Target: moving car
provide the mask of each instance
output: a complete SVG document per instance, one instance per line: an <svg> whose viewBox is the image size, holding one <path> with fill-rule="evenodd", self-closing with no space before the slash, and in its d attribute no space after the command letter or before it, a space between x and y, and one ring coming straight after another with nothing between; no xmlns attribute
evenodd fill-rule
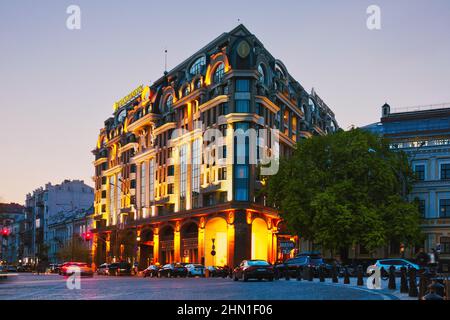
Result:
<svg viewBox="0 0 450 320"><path fill-rule="evenodd" d="M157 277L158 275L158 271L161 269L156 265L151 265L143 271L143 276L144 278L149 277Z"/></svg>
<svg viewBox="0 0 450 320"><path fill-rule="evenodd" d="M87 263L81 262L67 262L62 265L62 266L60 270L60 275L64 276L68 276L72 275L74 271L73 270L72 268L79 268L81 278L82 277L93 277L94 272L93 271L91 267L89 267Z"/></svg>
<svg viewBox="0 0 450 320"><path fill-rule="evenodd" d="M162 267L158 272L158 277L168 277L168 278L181 276L179 277L186 277L188 273L187 268L180 264L176 263L171 263L173 264L167 264Z"/></svg>
<svg viewBox="0 0 450 320"><path fill-rule="evenodd" d="M132 273L132 266L130 263L126 262L119 262L117 263L113 263L108 266L108 274L111 275L116 276L131 275Z"/></svg>
<svg viewBox="0 0 450 320"><path fill-rule="evenodd" d="M262 260L243 260L239 266L234 269L233 274L233 280L237 282L240 278L244 281L248 281L248 279L257 279L259 280L266 279L273 282L274 276L274 270L272 265L266 261Z"/></svg>
<svg viewBox="0 0 450 320"><path fill-rule="evenodd" d="M421 268L416 264L404 259L382 259L375 262L375 266L379 267L383 276L387 275L391 266L395 266L395 271L397 274L401 272L401 267L412 268L418 270Z"/></svg>
<svg viewBox="0 0 450 320"><path fill-rule="evenodd" d="M185 267L187 268L188 274L189 277L200 276L202 276L201 277L205 275L205 268L203 265L199 264L187 264Z"/></svg>
<svg viewBox="0 0 450 320"><path fill-rule="evenodd" d="M105 264L101 264L97 269L97 274L100 275L109 275L109 264L107 263L103 263Z"/></svg>

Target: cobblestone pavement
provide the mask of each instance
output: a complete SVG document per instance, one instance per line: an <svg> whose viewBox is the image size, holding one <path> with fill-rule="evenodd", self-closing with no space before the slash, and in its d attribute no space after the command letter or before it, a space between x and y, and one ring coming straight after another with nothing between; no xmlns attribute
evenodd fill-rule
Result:
<svg viewBox="0 0 450 320"><path fill-rule="evenodd" d="M165 279L130 277L113 277L97 276L81 280L81 290L69 290L63 277L56 275L44 275L20 274L16 277L0 282L0 300L34 300L38 299L53 300L150 300L241 300L378 300L403 299L408 295L400 295L397 291L381 290L370 290L365 287L356 287L354 278L350 285L339 284L332 284L329 279L324 283L320 283L317 279L313 282L290 280L291 281L282 280L271 282L261 281L235 282L230 279L212 278L185 278ZM384 283L382 287L386 288L388 284Z"/></svg>

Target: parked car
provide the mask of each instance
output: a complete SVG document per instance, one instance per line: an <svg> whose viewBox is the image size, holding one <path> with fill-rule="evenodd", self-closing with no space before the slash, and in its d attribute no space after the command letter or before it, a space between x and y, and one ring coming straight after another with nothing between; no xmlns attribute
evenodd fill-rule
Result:
<svg viewBox="0 0 450 320"><path fill-rule="evenodd" d="M168 278L181 276L179 277L186 277L188 272L186 267L178 263L173 263L171 264L167 264L162 267L158 272L158 277L168 277Z"/></svg>
<svg viewBox="0 0 450 320"><path fill-rule="evenodd" d="M238 281L240 278L244 281L251 279L257 279L259 280L266 279L273 282L274 276L274 269L272 265L266 261L262 260L243 260L239 266L235 268L233 272L233 277L232 275L234 281Z"/></svg>
<svg viewBox="0 0 450 320"><path fill-rule="evenodd" d="M289 259L282 263L275 265L275 272L277 276L281 277L286 275L286 271L288 272L290 277L296 277L299 271L306 267L312 267L314 270L314 276L318 276L320 267L324 267L325 276L331 275L332 265L325 263L320 255L311 255L301 254L303 255L298 255L294 258Z"/></svg>
<svg viewBox="0 0 450 320"><path fill-rule="evenodd" d="M375 261L375 266L379 267L383 276L387 275L391 266L394 266L396 274L400 274L402 266L403 267L409 268L413 268L417 270L421 269L420 268L417 264L414 263L404 259L383 259Z"/></svg>
<svg viewBox="0 0 450 320"><path fill-rule="evenodd" d="M6 271L10 273L17 273L17 267L9 265L9 266L6 267Z"/></svg>
<svg viewBox="0 0 450 320"><path fill-rule="evenodd" d="M225 278L229 276L230 272L230 268L226 266L210 266L206 267L205 271L205 273L207 268L210 278L211 277L220 277Z"/></svg>
<svg viewBox="0 0 450 320"><path fill-rule="evenodd" d="M27 265L20 265L17 267L17 271L20 272L31 272L32 270L31 266Z"/></svg>
<svg viewBox="0 0 450 320"><path fill-rule="evenodd" d="M71 271L71 267L75 267L79 268L80 272L80 276L85 277L93 277L94 272L93 271L91 267L89 267L87 263L81 262L67 262L62 265L62 266L60 270L60 275L65 276L69 276L73 274L73 271Z"/></svg>
<svg viewBox="0 0 450 320"><path fill-rule="evenodd" d="M109 265L108 263L104 263L100 265L97 269L97 274L100 275L109 275Z"/></svg>
<svg viewBox="0 0 450 320"><path fill-rule="evenodd" d="M156 277L158 276L158 272L160 269L160 267L156 265L151 265L143 271L143 277Z"/></svg>
<svg viewBox="0 0 450 320"><path fill-rule="evenodd" d="M203 265L199 264L188 264L185 266L187 269L189 278L190 277L199 276L201 277L205 275L205 268Z"/></svg>
<svg viewBox="0 0 450 320"><path fill-rule="evenodd" d="M130 263L124 262L120 262L116 263L113 263L108 266L108 273L109 275L118 276L122 276L131 275L132 273L132 266Z"/></svg>

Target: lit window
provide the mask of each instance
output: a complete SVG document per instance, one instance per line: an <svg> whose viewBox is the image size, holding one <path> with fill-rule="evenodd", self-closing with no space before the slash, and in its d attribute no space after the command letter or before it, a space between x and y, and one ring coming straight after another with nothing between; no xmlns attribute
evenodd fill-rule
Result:
<svg viewBox="0 0 450 320"><path fill-rule="evenodd" d="M154 201L155 197L154 187L155 173L155 160L154 158L150 160L149 173L149 199L150 201Z"/></svg>
<svg viewBox="0 0 450 320"><path fill-rule="evenodd" d="M145 207L145 198L146 180L146 163L142 163L141 167L140 184L140 206L141 208Z"/></svg>
<svg viewBox="0 0 450 320"><path fill-rule="evenodd" d="M203 66L207 65L206 64L206 58L204 57L200 57L193 63L190 69L190 74L192 75L196 75L201 73L202 71Z"/></svg>
<svg viewBox="0 0 450 320"><path fill-rule="evenodd" d="M213 82L217 84L218 83L222 82L223 78L224 78L225 68L224 63L220 63L216 69L215 70L214 75Z"/></svg>

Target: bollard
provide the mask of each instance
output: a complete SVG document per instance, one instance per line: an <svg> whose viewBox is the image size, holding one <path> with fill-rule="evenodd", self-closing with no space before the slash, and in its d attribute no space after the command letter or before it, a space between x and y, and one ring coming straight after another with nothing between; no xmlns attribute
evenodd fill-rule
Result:
<svg viewBox="0 0 450 320"><path fill-rule="evenodd" d="M285 272L285 280L288 281L290 280L289 269L287 268Z"/></svg>
<svg viewBox="0 0 450 320"><path fill-rule="evenodd" d="M297 274L297 281L301 281L302 279L302 267L298 267L296 272Z"/></svg>
<svg viewBox="0 0 450 320"><path fill-rule="evenodd" d="M344 272L344 284L350 284L350 277L348 269L348 267L345 267Z"/></svg>
<svg viewBox="0 0 450 320"><path fill-rule="evenodd" d="M400 292L403 293L408 293L409 291L407 277L407 271L406 267L401 267L401 281Z"/></svg>
<svg viewBox="0 0 450 320"><path fill-rule="evenodd" d="M313 281L314 277L314 268L311 266L309 266L308 269L308 281Z"/></svg>
<svg viewBox="0 0 450 320"><path fill-rule="evenodd" d="M391 290L395 290L396 288L396 281L395 270L396 270L394 266L390 266L389 271L389 277L388 288Z"/></svg>
<svg viewBox="0 0 450 320"><path fill-rule="evenodd" d="M324 272L324 268L323 265L320 265L319 268L319 281L321 282L325 282Z"/></svg>
<svg viewBox="0 0 450 320"><path fill-rule="evenodd" d="M338 279L337 269L335 264L334 263L332 270L332 281L333 283L337 283L339 282Z"/></svg>
<svg viewBox="0 0 450 320"><path fill-rule="evenodd" d="M361 265L359 265L357 271L357 284L358 286L362 286L364 285L363 274L363 269Z"/></svg>
<svg viewBox="0 0 450 320"><path fill-rule="evenodd" d="M419 271L419 289L418 296L419 300L422 300L425 295L426 295L428 290L428 286L430 285L429 274L427 270L422 269L422 270Z"/></svg>
<svg viewBox="0 0 450 320"><path fill-rule="evenodd" d="M414 268L410 268L409 273L409 291L408 293L409 297L418 297L417 283L416 278L416 269Z"/></svg>
<svg viewBox="0 0 450 320"><path fill-rule="evenodd" d="M278 269L279 268L275 268L274 277L275 280L279 280L280 278L280 273Z"/></svg>

